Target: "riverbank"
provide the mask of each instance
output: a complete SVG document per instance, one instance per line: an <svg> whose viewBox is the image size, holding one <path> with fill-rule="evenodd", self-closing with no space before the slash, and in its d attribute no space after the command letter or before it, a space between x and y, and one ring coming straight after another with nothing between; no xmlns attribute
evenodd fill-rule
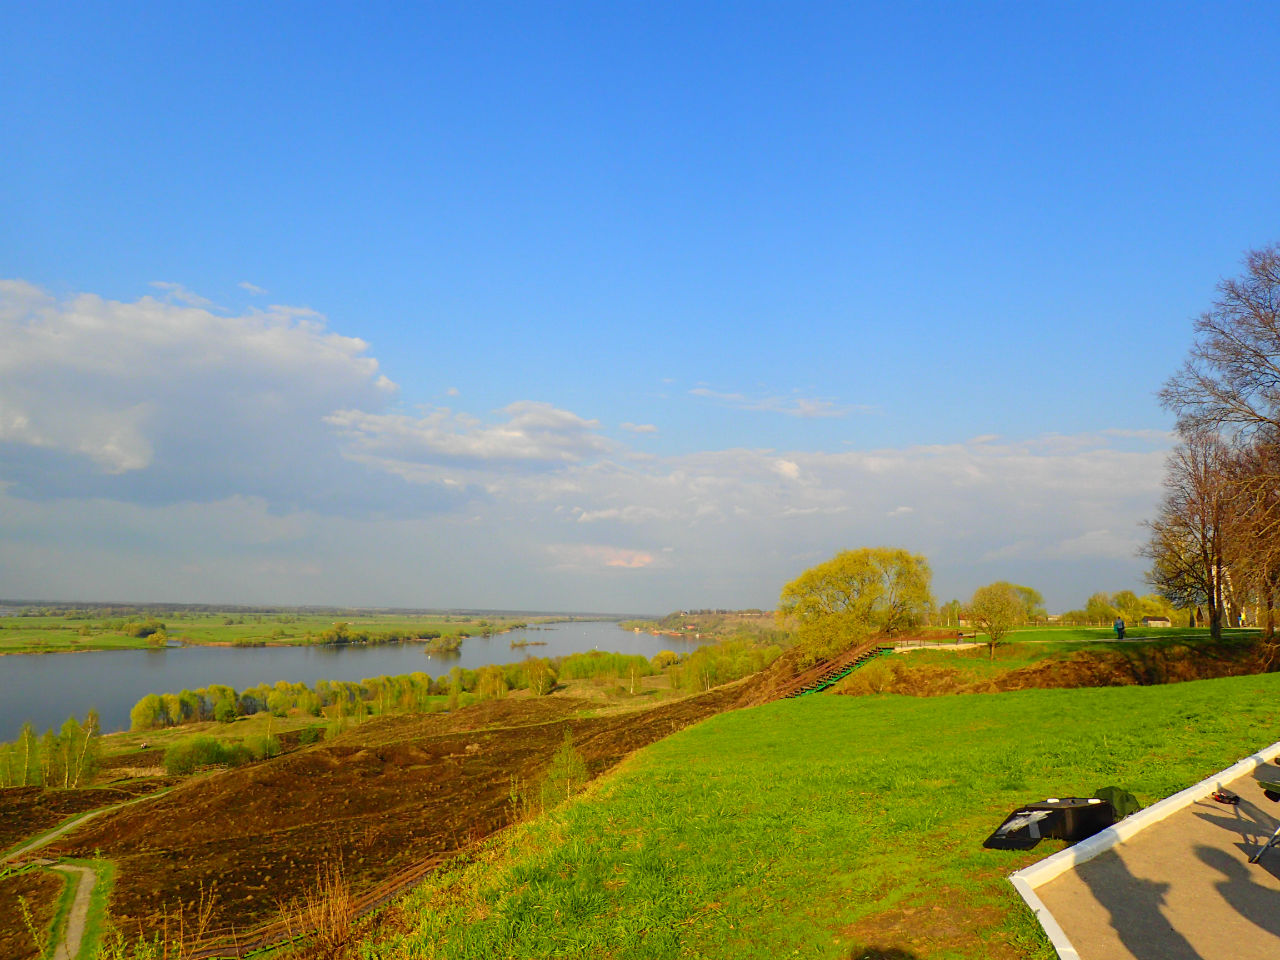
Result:
<svg viewBox="0 0 1280 960"><path fill-rule="evenodd" d="M427 642L438 638L492 636L535 625L541 626L564 622L577 622L582 618L450 615L363 614L357 610L349 613L233 613L142 610L123 615L93 616L85 612L0 616L0 655L163 649L176 646L247 647L278 647Z"/></svg>

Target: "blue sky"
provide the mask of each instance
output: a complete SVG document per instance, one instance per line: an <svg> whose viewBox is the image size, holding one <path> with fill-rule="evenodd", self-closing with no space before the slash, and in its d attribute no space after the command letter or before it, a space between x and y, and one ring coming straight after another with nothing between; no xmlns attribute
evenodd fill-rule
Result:
<svg viewBox="0 0 1280 960"><path fill-rule="evenodd" d="M0 96L10 130L0 168L0 324L0 595L642 610L695 606L770 606L784 581L839 548L890 542L929 554L943 600L1000 577L1034 583L1058 609L1080 604L1093 589L1141 588L1140 523L1155 503L1170 422L1152 396L1187 351L1191 321L1248 249L1277 240L1276 19L1265 6L962 4L542 5L45 5L4 8Z"/></svg>

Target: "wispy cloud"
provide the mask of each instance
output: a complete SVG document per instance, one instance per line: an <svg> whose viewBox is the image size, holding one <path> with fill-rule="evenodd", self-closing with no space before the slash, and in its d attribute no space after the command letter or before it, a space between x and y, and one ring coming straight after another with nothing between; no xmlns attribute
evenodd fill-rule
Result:
<svg viewBox="0 0 1280 960"><path fill-rule="evenodd" d="M740 393L721 392L705 387L695 387L688 392L692 395L712 400L724 406L748 411L776 413L804 419L833 418L842 418L858 412L868 412L874 408L867 406L841 405L832 400L819 398L769 396L752 398Z"/></svg>
<svg viewBox="0 0 1280 960"><path fill-rule="evenodd" d="M652 424L640 424L629 422L624 422L620 424L621 429L637 434L654 434L658 433L658 427Z"/></svg>
<svg viewBox="0 0 1280 960"><path fill-rule="evenodd" d="M181 284L172 282L160 281L152 281L150 286L165 293L170 301L204 309L209 309L215 306L212 301L189 290Z"/></svg>
<svg viewBox="0 0 1280 960"><path fill-rule="evenodd" d="M248 281L240 281L237 286L253 295L258 296L267 295L269 291L255 284Z"/></svg>
<svg viewBox="0 0 1280 960"><path fill-rule="evenodd" d="M641 569L654 565L655 557L649 551L602 545L568 544L559 544L548 547L548 551L554 559L557 566L562 569L583 570L606 568Z"/></svg>

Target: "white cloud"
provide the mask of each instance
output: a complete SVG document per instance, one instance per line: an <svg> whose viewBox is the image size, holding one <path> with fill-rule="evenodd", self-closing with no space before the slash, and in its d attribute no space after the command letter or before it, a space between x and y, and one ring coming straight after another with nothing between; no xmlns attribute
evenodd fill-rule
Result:
<svg viewBox="0 0 1280 960"><path fill-rule="evenodd" d="M558 544L547 547L558 568L570 570L588 570L604 568L639 569L655 565L655 558L650 552L606 545L570 544Z"/></svg>
<svg viewBox="0 0 1280 960"><path fill-rule="evenodd" d="M639 424L628 422L624 422L619 425L622 429L635 434L657 434L658 428L652 424Z"/></svg>
<svg viewBox="0 0 1280 960"><path fill-rule="evenodd" d="M179 283L160 281L152 281L150 286L166 293L167 297L170 301L198 308L214 308L213 302L189 290Z"/></svg>
<svg viewBox="0 0 1280 960"><path fill-rule="evenodd" d="M939 594L964 595L994 578L1034 584L1063 609L1095 590L1138 585L1137 526L1158 500L1168 434L1118 428L1013 441L991 435L957 443L832 452L733 448L644 458L602 434L599 420L546 403L520 400L482 418L444 407L410 415L393 407L397 392L361 339L336 334L312 311L278 306L231 316L153 296L123 303L86 295L60 299L19 280L0 283L0 576L30 593L328 602L333 601L623 610L770 604L781 585L805 567L848 546L897 543L931 557ZM421 597L427 577L439 596Z"/></svg>
<svg viewBox="0 0 1280 960"><path fill-rule="evenodd" d="M778 474L788 479L795 480L800 477L800 469L799 465L792 461L784 459L779 459L774 461L773 468Z"/></svg>
<svg viewBox="0 0 1280 960"><path fill-rule="evenodd" d="M868 412L874 408L867 406L840 405L830 399L775 396L752 398L740 393L717 392L706 387L697 387L689 391L691 395L711 399L725 406L749 411L770 412L806 419L829 418L843 418L854 412Z"/></svg>
<svg viewBox="0 0 1280 960"><path fill-rule="evenodd" d="M240 281L237 286L253 295L258 296L267 295L269 291L259 286L248 281Z"/></svg>
<svg viewBox="0 0 1280 960"><path fill-rule="evenodd" d="M15 494L34 498L92 496L142 502L207 501L235 495L262 496L278 506L297 506L313 493L334 509L362 509L353 496L377 491L359 491L350 467L344 469L336 437L323 418L338 409L378 410L395 397L395 385L381 375L363 340L332 333L315 312L283 306L228 317L194 306L145 297L135 302L112 301L87 294L58 300L27 284L11 281L0 285L0 481L15 483ZM326 491L316 491L315 471L328 471Z"/></svg>
<svg viewBox="0 0 1280 960"><path fill-rule="evenodd" d="M508 405L501 412L506 419L492 424L443 408L417 418L399 414L375 414L353 409L340 410L324 418L344 437L348 456L411 479L437 479L437 471L423 471L422 467L473 470L503 465L548 466L571 464L610 451L611 445L598 433L599 421L586 419L546 403L523 401Z"/></svg>
<svg viewBox="0 0 1280 960"><path fill-rule="evenodd" d="M586 510L580 507L575 507L572 512L576 515L577 523L592 523L610 520L631 524L638 524L656 520L665 519L670 515L657 508L632 505L624 507L612 507L595 510Z"/></svg>

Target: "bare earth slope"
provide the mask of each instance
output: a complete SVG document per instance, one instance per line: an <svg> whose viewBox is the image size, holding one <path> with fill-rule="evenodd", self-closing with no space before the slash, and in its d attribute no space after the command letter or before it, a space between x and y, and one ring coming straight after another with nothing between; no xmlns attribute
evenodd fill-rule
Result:
<svg viewBox="0 0 1280 960"><path fill-rule="evenodd" d="M182 907L189 914L203 895L213 897L212 929L246 928L275 918L281 903L315 886L325 862L339 861L356 892L373 887L404 868L461 851L509 822L512 776L528 783L538 779L561 742L567 725L593 776L608 769L632 751L741 702L745 688L741 682L645 711L586 718L570 716L591 703L561 697L489 701L454 713L373 719L328 742L271 760L194 779L153 801L106 814L54 845L49 853L90 857L97 851L119 864L110 913L126 932L153 932Z"/></svg>

